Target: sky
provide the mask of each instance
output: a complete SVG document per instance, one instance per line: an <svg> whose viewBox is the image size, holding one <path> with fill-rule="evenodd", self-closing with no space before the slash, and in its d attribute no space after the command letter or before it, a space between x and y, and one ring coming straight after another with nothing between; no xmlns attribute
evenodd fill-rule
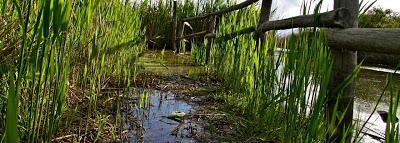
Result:
<svg viewBox="0 0 400 143"><path fill-rule="evenodd" d="M272 20L276 20L300 15L302 13L301 10L303 0L273 0L273 9L277 8L276 9L277 11L275 15L273 15ZM400 0L379 0L372 6L375 7L381 7L387 9L391 9L397 12L400 12ZM328 10L333 10L333 1L335 0L324 0L322 5L321 12L330 11ZM287 30L280 30L278 31L278 35L284 36L290 34L294 31L297 31L297 29L289 29ZM312 12L315 5L320 1L318 0L313 0L315 1L313 4L311 12ZM366 1L370 1L372 2L374 0L363 0ZM245 0L243 0L238 0L238 2L241 2Z"/></svg>
<svg viewBox="0 0 400 143"><path fill-rule="evenodd" d="M299 15L301 12L301 7L303 0L274 0L273 4L273 8L277 8L277 13L273 19L277 19L286 18ZM387 9L391 9L397 12L400 12L400 0L378 0L374 5L373 7L381 7ZM322 12L333 9L333 0L324 0L322 8ZM317 1L313 4L315 5L320 0L314 0ZM370 1L372 2L374 0L363 0L366 1Z"/></svg>

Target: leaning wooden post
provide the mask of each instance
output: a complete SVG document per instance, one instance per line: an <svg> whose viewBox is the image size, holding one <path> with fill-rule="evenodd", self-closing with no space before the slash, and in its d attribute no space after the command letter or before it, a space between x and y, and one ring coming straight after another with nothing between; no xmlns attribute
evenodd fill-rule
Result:
<svg viewBox="0 0 400 143"><path fill-rule="evenodd" d="M345 47L331 47L332 54L333 60L333 66L329 90L327 105L327 116L328 122L334 120L334 124L336 128L332 135L328 140L328 142L341 142L339 141L351 142L352 136L352 126L353 112L354 98L355 82L350 83L350 85L345 88L340 96L334 93L333 94L334 89L340 85L345 79L348 76L353 72L356 66L357 62L357 52L355 51L345 50ZM358 16L359 0L334 0L334 9L342 8L346 8L350 11L350 15L347 20L350 25L350 27L357 28L358 26L357 18ZM340 113L345 113L342 121L338 122L337 116L333 115L335 105L338 100L338 106L337 111Z"/></svg>
<svg viewBox="0 0 400 143"><path fill-rule="evenodd" d="M209 64L210 58L210 54L213 42L213 37L208 37L207 40L208 40L206 52L206 64ZM211 16L210 19L210 24L208 32L209 34L213 34L215 33L216 23L216 16Z"/></svg>
<svg viewBox="0 0 400 143"><path fill-rule="evenodd" d="M177 6L177 2L178 1L174 0L173 5L173 14L172 29L172 47L175 52L178 52L177 47L177 37L176 39L177 33L177 16L176 12Z"/></svg>

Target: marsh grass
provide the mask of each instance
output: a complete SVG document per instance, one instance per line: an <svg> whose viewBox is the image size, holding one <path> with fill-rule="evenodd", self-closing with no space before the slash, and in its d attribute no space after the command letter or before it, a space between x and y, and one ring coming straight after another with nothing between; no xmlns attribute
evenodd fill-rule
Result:
<svg viewBox="0 0 400 143"><path fill-rule="evenodd" d="M13 0L0 0L0 128L1 142L115 142L124 140L124 112L128 106L128 89L137 75L137 66L135 62L141 52L145 49L147 41L152 41L164 48L170 45L171 1L162 0L155 3L149 0L140 1L62 0L27 0L23 1ZM250 138L249 141L314 142L326 142L326 137L336 130L332 123L341 121L344 113L332 112L335 120L326 121L326 104L332 61L329 49L326 44L323 29L301 29L298 35L279 41L275 32L268 32L265 43L256 48L256 41L251 34L239 36L232 40L220 39L214 42L211 53L211 62L208 66L216 75L225 79L226 86L233 91L223 98L232 106L239 109L239 114L246 117L244 125L255 138ZM219 36L257 24L259 12L257 5L224 15L218 19L217 36ZM186 0L178 4L178 15L180 19L222 9L231 4L222 0L208 1L198 1ZM196 64L205 65L205 47L209 41L201 39L191 41L191 52ZM386 142L398 142L399 138L398 126L391 119L386 131ZM397 111L399 93L391 89L390 120ZM207 29L207 20L189 23L194 30L190 31L184 30L181 34L201 31ZM360 67L358 66L342 85L335 90L335 94L340 94L344 87L356 77ZM148 106L148 96L144 92L140 97L138 106ZM304 1L304 14L312 10ZM107 93L111 89L119 90ZM186 51L187 47L182 46Z"/></svg>
<svg viewBox="0 0 400 143"><path fill-rule="evenodd" d="M1 50L12 48L10 53L16 54L0 53L14 59L2 65L1 79L2 83L1 109L7 111L1 117L0 134L2 134L2 142L48 142L53 141L58 136L72 135L70 141L90 141L107 140L104 133L105 123L109 121L109 114L101 110L103 98L118 99L119 95L104 96L102 90L113 86L121 88L130 86L131 78L135 76L136 70L135 61L139 53L144 49L145 39L141 27L143 7L135 3L116 1L93 1L89 0L79 1L68 0L12 1L5 0L0 2L2 17L9 14L12 18L0 19L6 23L18 25L18 30L12 30L13 27L1 27L0 32L10 35L1 40ZM74 124L70 126L62 122L72 116L63 113L75 113L79 122L66 122ZM115 122L114 131L121 130L120 118L117 111L112 117ZM112 104L117 104L121 108L119 100L112 100ZM100 127L93 130L94 125ZM75 125L78 129L73 129Z"/></svg>
<svg viewBox="0 0 400 143"><path fill-rule="evenodd" d="M328 110L326 108L329 92L337 96L339 100L345 87L355 79L360 71L361 65L357 66L353 73L346 78L334 91L329 91L330 76L332 71L332 60L329 48L326 44L324 29L310 28L300 30L295 35L284 39L278 37L274 31L267 33L265 45L260 45L256 51L256 41L251 34L242 35L230 40L226 39L217 39L214 43L211 53L211 62L208 66L212 67L214 73L223 78L227 87L232 90L229 95L223 95L227 103L239 109L239 114L246 117L243 127L247 128L246 132L253 141L305 142L326 142L332 138L334 132L339 129L334 124L342 122L345 113L339 112L337 103L331 115L327 115ZM219 18L217 33L217 37L257 24L259 11L255 5L226 15ZM204 49L194 45L192 55L197 62L202 62ZM304 15L313 10L305 0L303 7ZM354 126L345 129L345 136L350 136ZM318 13L321 5L317 4L313 11ZM389 128L394 133L396 133L396 126ZM399 135L388 137L387 141L391 142L388 138L395 139ZM328 116L334 117L331 121L327 121ZM392 104L397 108L397 101ZM345 141L343 138L336 141Z"/></svg>

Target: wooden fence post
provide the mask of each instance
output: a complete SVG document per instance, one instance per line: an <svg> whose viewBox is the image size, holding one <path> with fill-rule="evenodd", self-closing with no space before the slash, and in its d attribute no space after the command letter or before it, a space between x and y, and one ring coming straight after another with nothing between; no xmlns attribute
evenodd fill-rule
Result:
<svg viewBox="0 0 400 143"><path fill-rule="evenodd" d="M341 84L347 76L348 76L353 72L356 66L357 62L357 52L353 51L345 50L344 47L335 47L331 48L333 60L333 66L330 84L329 89L329 93L327 99L327 116L328 122L333 120L334 118L336 129L333 133L332 137L328 138L328 142L340 142L344 138L346 143L351 142L352 137L352 126L353 112L354 98L355 82L353 82L343 90L341 98L337 98L339 97L333 93L333 90ZM347 20L351 27L356 28L358 27L357 21L359 4L359 0L334 0L334 9L342 8L346 8L350 11L350 15ZM338 100L338 107L337 111L341 113L345 112L343 120L339 122L335 115L333 115L335 105ZM351 127L351 130L345 131Z"/></svg>
<svg viewBox="0 0 400 143"><path fill-rule="evenodd" d="M208 39L208 40L206 52L206 64L209 64L210 58L210 54L212 46L213 41L213 37L210 37L206 39ZM210 24L208 32L209 34L213 34L215 33L216 23L216 16L214 15L215 16L211 16L210 19Z"/></svg>
<svg viewBox="0 0 400 143"><path fill-rule="evenodd" d="M260 14L260 18L258 24L258 26L262 25L264 22L269 21L270 16L271 12L272 0L262 0L262 5ZM255 37L258 42L259 38L261 38L261 44L263 44L265 40L265 32L263 33L256 33ZM258 48L258 44L257 47L255 48Z"/></svg>
<svg viewBox="0 0 400 143"><path fill-rule="evenodd" d="M177 47L177 37L176 39L177 33L177 16L176 12L177 6L177 2L178 1L174 0L173 5L173 14L172 29L172 47L175 52L178 52Z"/></svg>

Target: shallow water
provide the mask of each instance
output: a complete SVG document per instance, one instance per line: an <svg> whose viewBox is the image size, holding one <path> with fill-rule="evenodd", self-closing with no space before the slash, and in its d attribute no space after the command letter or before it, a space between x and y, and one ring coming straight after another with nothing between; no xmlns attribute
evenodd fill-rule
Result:
<svg viewBox="0 0 400 143"><path fill-rule="evenodd" d="M353 115L356 122L357 121L361 127L361 124L362 126L371 114L376 104L369 101L362 101L364 100L357 98L354 107L354 111ZM375 111L372 115L370 119L367 123L365 127L362 131L367 133L381 138L385 138L385 135L386 123L384 123L377 112ZM364 135L364 136L361 140L361 142L376 143L382 142L383 140L374 139L370 136L368 135ZM382 111L388 111L389 107L385 104L381 104L377 106L377 111L381 110ZM400 116L399 112L397 112L397 116Z"/></svg>
<svg viewBox="0 0 400 143"><path fill-rule="evenodd" d="M385 87L388 73L393 73L394 70L372 67L363 67L356 80L357 87L356 90L356 96L354 108L354 120L359 122L361 124L365 122L371 113L372 113L372 116L366 125L368 129L364 129L363 131L383 138L386 125L380 118L376 111L373 114L372 112L380 95ZM147 117L143 124L145 131L142 141L157 142L159 141L164 142L180 141L185 142L194 142L194 139L187 138L188 136L187 131L182 133L180 137L170 135L171 132L178 124L162 118L160 117L170 114L174 111L179 110L186 112L192 112L193 110L191 106L184 102L180 101L174 99L174 95L170 93L165 93L158 91L150 91L150 101L155 107L160 106L159 108L152 107L144 112L146 113L136 111L134 113L147 114ZM159 74L183 74L188 75L199 74L207 71L204 67L193 65L190 57L190 53L182 54L176 54L171 51L164 51L163 55L161 51L149 51L142 56L139 60L144 72L153 72ZM389 94L385 94L382 99L382 101L378 106L377 110L389 111L388 109L390 98ZM361 142L381 142L368 136L364 136ZM135 133L130 136L131 141L136 141L141 138ZM400 76L397 72L395 79L400 80ZM400 86L394 86L395 90L399 90ZM398 117L400 114L400 107L397 114ZM313 85L308 90L314 89ZM164 96L168 98L161 98ZM187 123L185 125L186 128Z"/></svg>
<svg viewBox="0 0 400 143"><path fill-rule="evenodd" d="M353 115L355 120L360 121L360 126L364 123L372 113L371 117L363 131L376 136L384 138L385 135L386 123L384 123L377 112L372 112L375 106L386 85L387 80L386 78L389 73L394 73L395 71L393 70L375 67L363 67L356 81L357 86L355 103ZM377 110L389 111L390 95L385 92L381 102L377 105ZM361 142L368 142L372 143L377 142L381 142L381 140L377 140L372 138L371 136L365 135ZM394 88L398 92L400 89L399 85L395 83ZM400 78L399 74L394 74L394 79L399 80ZM400 113L400 109L398 106L397 117L399 117Z"/></svg>
<svg viewBox="0 0 400 143"><path fill-rule="evenodd" d="M128 140L131 142L184 142L186 143L195 142L197 141L193 138L202 131L201 126L193 122L185 117L183 118L176 118L176 120L167 118L171 116L173 112L178 111L183 112L189 116L195 111L192 106L181 100L176 99L176 95L170 92L166 92L154 90L146 90L143 92L147 93L148 98L148 102L144 101L142 108L138 107L140 101L137 101L136 102L137 108L132 109L129 113L136 116L136 122L130 122L128 126L133 131L128 134ZM140 100L142 94L134 94L133 96L138 98Z"/></svg>

